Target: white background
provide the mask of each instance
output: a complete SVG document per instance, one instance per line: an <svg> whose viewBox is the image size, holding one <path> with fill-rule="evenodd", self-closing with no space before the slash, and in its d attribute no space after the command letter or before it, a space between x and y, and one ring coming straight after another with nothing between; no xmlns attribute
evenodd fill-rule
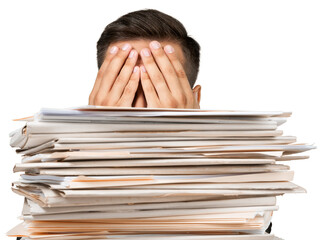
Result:
<svg viewBox="0 0 321 240"><path fill-rule="evenodd" d="M146 8L154 8L176 17L184 24L188 31L201 45L201 67L197 84L203 85L201 107L211 109L260 110L276 110L293 111L293 115L283 128L286 135L296 135L299 142L315 143L320 146L320 91L321 71L321 10L320 1L258 1L173 1L134 1L70 1L35 1L27 0L19 1L1 1L0 10L0 65L1 129L0 133L1 161L1 184L0 239L7 239L3 234L17 224L22 205L22 198L11 192L10 183L19 177L11 172L15 162L21 160L9 146L8 133L22 124L12 123L11 119L32 115L42 107L67 107L87 104L87 100L97 73L96 56L96 43L106 25L125 13ZM290 163L291 167L296 172L294 182L306 188L309 194L287 195L278 199L280 209L273 216L273 233L286 239L321 239L317 235L320 228L320 150L313 150L309 160Z"/></svg>

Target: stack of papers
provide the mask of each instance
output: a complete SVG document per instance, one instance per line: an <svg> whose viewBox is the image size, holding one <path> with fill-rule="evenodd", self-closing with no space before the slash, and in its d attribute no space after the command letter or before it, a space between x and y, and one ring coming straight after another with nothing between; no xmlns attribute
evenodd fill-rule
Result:
<svg viewBox="0 0 321 240"><path fill-rule="evenodd" d="M278 127L286 122L291 112L225 111L182 109L120 108L93 107L89 106L75 109L43 109L32 117L19 119L26 122L24 126L10 134L11 144L22 157L22 162L15 165L14 172L21 173L19 181L13 183L13 191L25 197L21 218L23 222L8 232L8 236L21 236L28 240L89 239L128 239L132 240L145 239L208 239L225 240L230 239L241 240L280 239L264 231L269 226L273 212L277 210L276 197L288 193L303 193L304 189L291 182L294 174L284 162L308 158L303 152L315 148L311 145L296 143L295 136L284 136Z"/></svg>

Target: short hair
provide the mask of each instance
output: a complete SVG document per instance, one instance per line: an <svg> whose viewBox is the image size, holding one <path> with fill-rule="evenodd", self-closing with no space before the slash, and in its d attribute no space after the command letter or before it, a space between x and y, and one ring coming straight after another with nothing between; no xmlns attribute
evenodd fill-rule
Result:
<svg viewBox="0 0 321 240"><path fill-rule="evenodd" d="M199 71L200 57L200 45L192 37L188 36L187 32L183 24L176 19L166 14L154 9L145 9L147 10L142 10L131 12L122 16L113 22L107 25L97 43L97 54L98 68L100 68L105 58L107 50L110 44L120 41L125 41L141 39L164 41L172 41L180 45L183 51L185 59L184 68L191 87L194 85Z"/></svg>

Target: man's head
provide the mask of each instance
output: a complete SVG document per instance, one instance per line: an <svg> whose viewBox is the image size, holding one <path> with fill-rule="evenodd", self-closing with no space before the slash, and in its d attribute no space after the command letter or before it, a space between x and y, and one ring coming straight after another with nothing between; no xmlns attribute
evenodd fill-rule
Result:
<svg viewBox="0 0 321 240"><path fill-rule="evenodd" d="M107 51L111 44L121 45L121 43L130 41L133 47L140 51L140 48L146 47L151 40L156 40L163 44L171 43L175 48L179 58L184 67L187 76L192 89L195 83L199 69L200 55L200 46L193 38L189 37L185 28L179 21L172 17L156 10L141 10L126 14L108 25L107 26L101 36L97 44L97 53L98 67L100 68L105 58Z"/></svg>

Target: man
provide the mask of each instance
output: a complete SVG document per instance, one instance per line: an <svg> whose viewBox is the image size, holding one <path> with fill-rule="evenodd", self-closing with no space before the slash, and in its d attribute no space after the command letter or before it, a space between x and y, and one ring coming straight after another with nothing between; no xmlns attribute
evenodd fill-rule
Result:
<svg viewBox="0 0 321 240"><path fill-rule="evenodd" d="M185 28L178 20L168 15L158 11L149 9L131 12L119 18L107 26L101 36L97 44L97 56L99 71L93 88L89 98L89 105L133 107L164 108L200 108L201 85L198 85L193 88L199 71L200 53L200 46L193 38L189 37ZM267 233L271 232L272 222L266 231Z"/></svg>
<svg viewBox="0 0 321 240"><path fill-rule="evenodd" d="M101 36L97 44L97 56L99 71L93 88L89 98L89 105L132 107L165 108L199 108L201 89L200 84L192 89L196 80L199 68L200 52L200 46L193 38L189 37L185 28L179 21L170 16L156 10L142 10L129 13L121 17L107 26Z"/></svg>
<svg viewBox="0 0 321 240"><path fill-rule="evenodd" d="M97 44L97 57L99 70L97 76L94 86L89 97L89 105L109 106L161 108L200 108L201 86L198 85L193 88L199 71L200 51L200 46L193 38L189 37L185 28L179 21L172 17L156 10L142 10L129 13L121 17L107 26L101 36ZM271 232L271 223L266 232Z"/></svg>

